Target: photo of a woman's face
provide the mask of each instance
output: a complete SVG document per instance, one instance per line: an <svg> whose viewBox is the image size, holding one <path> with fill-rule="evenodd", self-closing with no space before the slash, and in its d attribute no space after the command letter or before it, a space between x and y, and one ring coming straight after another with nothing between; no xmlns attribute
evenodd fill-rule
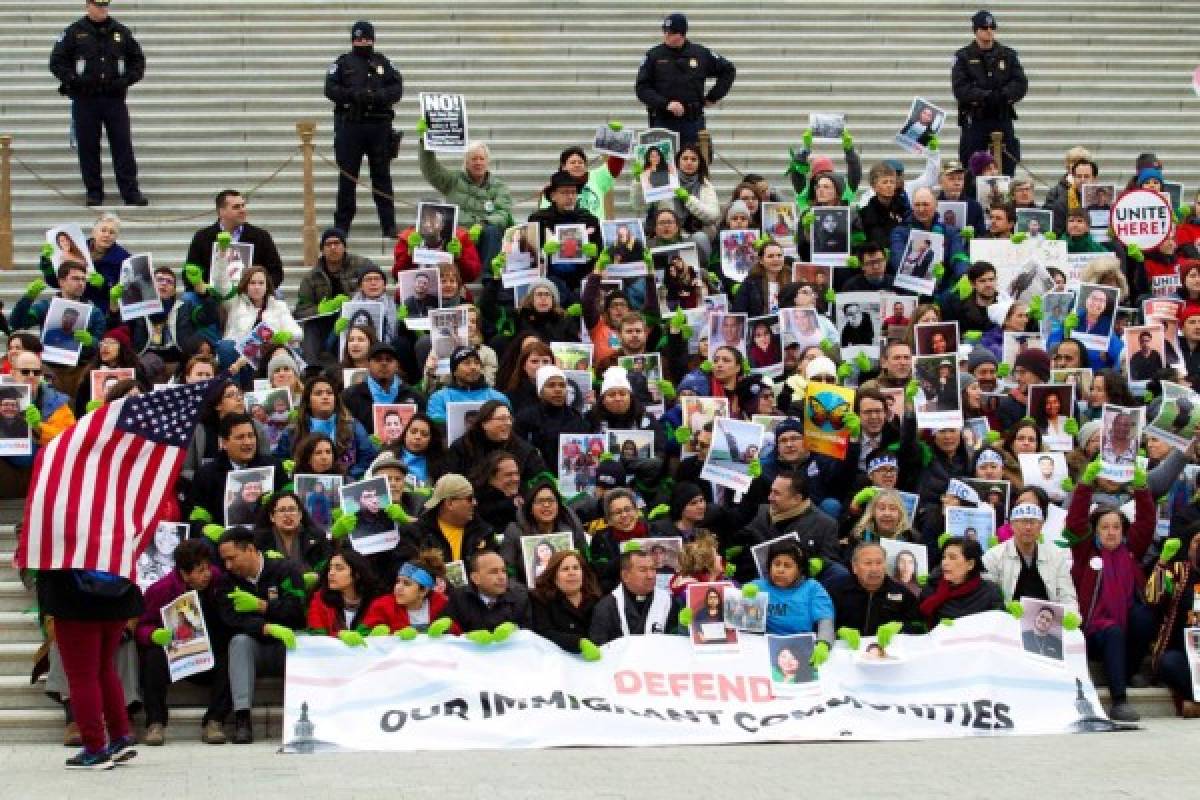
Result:
<svg viewBox="0 0 1200 800"><path fill-rule="evenodd" d="M755 344L761 349L768 349L771 342L771 332L769 326L762 323L755 325L754 340Z"/></svg>
<svg viewBox="0 0 1200 800"><path fill-rule="evenodd" d="M908 583L914 580L917 567L915 557L906 552L902 552L897 557L894 570L894 578L901 583Z"/></svg>
<svg viewBox="0 0 1200 800"><path fill-rule="evenodd" d="M776 657L776 665L784 675L789 676L796 674L799 669L800 665L799 661L795 655L790 649L785 647L780 649Z"/></svg>
<svg viewBox="0 0 1200 800"><path fill-rule="evenodd" d="M1094 290L1090 292L1086 301L1086 309L1089 317L1096 318L1102 316L1107 305L1107 301L1105 293L1099 290Z"/></svg>

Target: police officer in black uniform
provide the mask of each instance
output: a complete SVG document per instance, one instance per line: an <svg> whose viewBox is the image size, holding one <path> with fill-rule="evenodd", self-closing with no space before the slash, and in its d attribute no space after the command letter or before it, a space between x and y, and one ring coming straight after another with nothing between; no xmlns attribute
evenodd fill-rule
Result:
<svg viewBox="0 0 1200 800"><path fill-rule="evenodd" d="M102 126L107 132L118 189L126 205L145 206L149 203L139 189L126 97L128 88L144 78L145 59L140 46L128 28L109 16L109 0L86 0L86 15L65 29L56 42L51 55L49 69L60 83L59 92L72 99L72 119L87 205L95 207L104 203L104 194L100 152Z"/></svg>
<svg viewBox="0 0 1200 800"><path fill-rule="evenodd" d="M1005 150L1001 172L1012 177L1020 154L1020 143L1015 134L1012 121L1018 118L1014 106L1025 97L1028 83L1016 51L995 41L996 19L989 11L979 11L972 18L975 41L956 52L952 72L952 88L959 105L958 120L960 131L959 155L961 163L967 163L973 153L990 149L990 133L997 130L1003 133Z"/></svg>
<svg viewBox="0 0 1200 800"><path fill-rule="evenodd" d="M370 21L360 20L352 25L352 50L340 56L329 68L325 84L325 96L334 103L334 134L335 156L340 169L357 179L363 156L367 156L372 185L376 192L372 192L384 237L395 238L396 228L390 162L395 152L391 122L394 116L392 106L403 98L402 78L386 57L374 51L375 31ZM356 183L343 173L339 180L334 226L348 233L356 211Z"/></svg>
<svg viewBox="0 0 1200 800"><path fill-rule="evenodd" d="M736 70L733 64L717 53L686 39L688 20L682 13L672 13L665 18L662 25L663 43L648 51L639 69L636 84L636 96L647 107L650 126L666 128L680 134L680 145L698 142L700 130L705 129L705 108L718 102L729 92L735 80ZM716 79L713 89L705 93L705 83L710 76Z"/></svg>

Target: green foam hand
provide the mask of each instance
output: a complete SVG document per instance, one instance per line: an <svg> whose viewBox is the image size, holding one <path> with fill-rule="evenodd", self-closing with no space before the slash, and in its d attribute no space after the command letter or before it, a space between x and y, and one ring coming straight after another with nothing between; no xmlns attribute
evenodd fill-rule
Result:
<svg viewBox="0 0 1200 800"><path fill-rule="evenodd" d="M383 441L381 437L376 434L371 434L367 437L371 442L377 449L382 447Z"/></svg>
<svg viewBox="0 0 1200 800"><path fill-rule="evenodd" d="M680 426L675 429L674 434L675 441L679 444L685 444L690 441L692 433L689 427L685 426Z"/></svg>
<svg viewBox="0 0 1200 800"><path fill-rule="evenodd" d="M970 280L966 275L962 275L956 283L955 286L956 293L960 300L965 300L971 295L973 288Z"/></svg>
<svg viewBox="0 0 1200 800"><path fill-rule="evenodd" d="M483 228L481 224L477 223L471 226L468 230L468 237L472 243L477 243L483 232Z"/></svg>
<svg viewBox="0 0 1200 800"><path fill-rule="evenodd" d="M940 140L938 136L934 135L929 137L929 140L926 148L930 151L937 151L940 146Z"/></svg>
<svg viewBox="0 0 1200 800"><path fill-rule="evenodd" d="M982 332L978 330L967 330L963 337L966 342L973 344L978 343L982 337Z"/></svg>
<svg viewBox="0 0 1200 800"><path fill-rule="evenodd" d="M505 256L501 253L494 257L490 263L492 274L494 278L500 278L503 272L506 262Z"/></svg>
<svg viewBox="0 0 1200 800"><path fill-rule="evenodd" d="M104 402L102 401L104 400L97 399L88 401L85 407L85 413L90 413L103 406Z"/></svg>
<svg viewBox="0 0 1200 800"><path fill-rule="evenodd" d="M259 598L255 595L239 588L235 588L232 592L227 593L227 597L231 600L235 611L241 613L253 613L259 611Z"/></svg>
<svg viewBox="0 0 1200 800"><path fill-rule="evenodd" d="M1140 247L1136 244L1130 244L1126 251L1129 259L1139 263L1144 262L1145 256Z"/></svg>
<svg viewBox="0 0 1200 800"><path fill-rule="evenodd" d="M287 650L294 650L296 647L296 638L295 634L290 628L277 624L268 624L264 626L264 633L269 636L281 642Z"/></svg>
<svg viewBox="0 0 1200 800"><path fill-rule="evenodd" d="M819 668L828 661L830 654L830 648L828 643L824 641L818 641L815 646L810 661L810 665L815 668Z"/></svg>
<svg viewBox="0 0 1200 800"><path fill-rule="evenodd" d="M749 599L753 599L758 596L759 592L758 586L752 583L748 583L741 588L741 592L744 598Z"/></svg>
<svg viewBox="0 0 1200 800"><path fill-rule="evenodd" d="M814 577L820 574L824 568L824 560L819 557L813 557L808 559L809 575Z"/></svg>
<svg viewBox="0 0 1200 800"><path fill-rule="evenodd" d="M941 281L945 273L945 269L943 264L939 262L933 266L932 270L932 274L937 281Z"/></svg>
<svg viewBox="0 0 1200 800"><path fill-rule="evenodd" d="M1063 324L1065 336L1069 337L1072 331L1078 327L1079 321L1078 315L1074 312L1070 312L1064 319Z"/></svg>
<svg viewBox="0 0 1200 800"><path fill-rule="evenodd" d="M591 662L595 662L602 659L602 652L600 648L595 645L592 641L583 637L580 641L580 654L584 661Z"/></svg>
<svg viewBox="0 0 1200 800"><path fill-rule="evenodd" d="M837 346L832 340L825 338L820 341L819 347L827 356L836 351Z"/></svg>
<svg viewBox="0 0 1200 800"><path fill-rule="evenodd" d="M602 251L596 260L595 267L595 272L602 272L612 263L612 259L608 250Z"/></svg>
<svg viewBox="0 0 1200 800"><path fill-rule="evenodd" d="M814 138L811 128L808 128L803 131L802 138L803 143L806 150L811 150L813 145Z"/></svg>
<svg viewBox="0 0 1200 800"><path fill-rule="evenodd" d="M837 630L838 639L846 643L850 650L855 651L859 649L861 642L861 633L856 629L849 627L842 627Z"/></svg>
<svg viewBox="0 0 1200 800"><path fill-rule="evenodd" d="M801 219L802 224L805 229L811 228L815 222L815 214L812 209L808 209L803 215Z"/></svg>
<svg viewBox="0 0 1200 800"><path fill-rule="evenodd" d="M497 644L505 641L514 633L518 630L518 626L512 622L504 622L495 628L492 633L492 641Z"/></svg>
<svg viewBox="0 0 1200 800"><path fill-rule="evenodd" d="M403 303L396 304L396 319L402 322L408 318L409 314L409 310L407 305Z"/></svg>
<svg viewBox="0 0 1200 800"><path fill-rule="evenodd" d="M838 366L836 373L838 378L843 381L849 378L852 373L852 368L850 362L844 362Z"/></svg>
<svg viewBox="0 0 1200 800"><path fill-rule="evenodd" d="M919 385L915 379L911 379L906 385L904 390L904 394L906 401L912 401L917 396L919 389Z"/></svg>
<svg viewBox="0 0 1200 800"><path fill-rule="evenodd" d="M347 647L365 647L366 643L364 637L356 631L348 630L344 630L338 633L338 637Z"/></svg>
<svg viewBox="0 0 1200 800"><path fill-rule="evenodd" d="M610 130L617 132L623 130L623 123L617 120L611 120L607 123Z"/></svg>
<svg viewBox="0 0 1200 800"><path fill-rule="evenodd" d="M998 377L1002 378L1006 378L1011 372L1011 366L1006 363L1001 363L997 368L997 373Z"/></svg>
<svg viewBox="0 0 1200 800"><path fill-rule="evenodd" d="M1078 629L1082 623L1082 618L1079 613L1073 610L1068 610L1064 615L1062 623L1064 630L1073 631Z"/></svg>
<svg viewBox="0 0 1200 800"><path fill-rule="evenodd" d="M944 627L948 628L953 627L955 621L951 618L943 618L939 623L939 627Z"/></svg>
<svg viewBox="0 0 1200 800"><path fill-rule="evenodd" d="M1174 559L1181 547L1181 539L1173 537L1166 540L1163 544L1159 559L1160 564L1166 565Z"/></svg>
<svg viewBox="0 0 1200 800"><path fill-rule="evenodd" d="M104 283L104 277L98 272L93 272L87 275L87 283L94 288L102 287Z"/></svg>
<svg viewBox="0 0 1200 800"><path fill-rule="evenodd" d="M457 257L461 255L463 247L461 241L454 237L448 244L446 249L448 254L452 255L453 257Z"/></svg>
<svg viewBox="0 0 1200 800"><path fill-rule="evenodd" d="M84 347L89 347L93 345L94 341L93 335L88 330L76 330L73 334L74 340L80 343Z"/></svg>
<svg viewBox="0 0 1200 800"><path fill-rule="evenodd" d="M848 129L844 129L841 140L843 150L846 152L850 152L853 148L854 142L853 138Z"/></svg>
<svg viewBox="0 0 1200 800"><path fill-rule="evenodd" d="M184 264L183 272L185 279L192 284L198 284L202 282L203 274L201 268L197 265L192 263Z"/></svg>
<svg viewBox="0 0 1200 800"><path fill-rule="evenodd" d="M31 300L36 299L47 286L44 280L37 278L28 284L24 296Z"/></svg>
<svg viewBox="0 0 1200 800"><path fill-rule="evenodd" d="M727 563L724 568L724 573L725 577L732 579L736 573L736 566L731 563Z"/></svg>
<svg viewBox="0 0 1200 800"><path fill-rule="evenodd" d="M406 242L410 248L417 248L422 246L424 242L422 234L418 231L414 230L406 237Z"/></svg>
<svg viewBox="0 0 1200 800"><path fill-rule="evenodd" d="M1081 477L1081 481L1084 485L1091 486L1095 481L1102 469L1101 459L1098 455L1094 460L1087 465Z"/></svg>
<svg viewBox="0 0 1200 800"><path fill-rule="evenodd" d="M453 620L448 617L442 617L431 623L427 629L427 633L430 638L438 638L445 634L453 626Z"/></svg>
<svg viewBox="0 0 1200 800"><path fill-rule="evenodd" d="M886 650L890 645L894 638L902 629L902 622L894 621L878 626L876 636L877 643Z"/></svg>
<svg viewBox="0 0 1200 800"><path fill-rule="evenodd" d="M263 552L265 558L273 560L282 560L284 557L282 553L277 550L269 549Z"/></svg>
<svg viewBox="0 0 1200 800"><path fill-rule="evenodd" d="M485 630L474 630L465 634L465 638L477 645L484 646L492 644L492 632Z"/></svg>
<svg viewBox="0 0 1200 800"><path fill-rule="evenodd" d="M1066 476L1060 483L1060 488L1065 492L1069 493L1074 491L1075 487L1075 482L1070 476Z"/></svg>
<svg viewBox="0 0 1200 800"><path fill-rule="evenodd" d="M1005 604L1005 608L1009 614L1019 621L1022 617L1024 612L1022 604L1014 600L1015 601L1009 601Z"/></svg>
<svg viewBox="0 0 1200 800"><path fill-rule="evenodd" d="M1064 431L1067 435L1074 436L1078 434L1080 427L1078 421L1073 417L1069 417L1063 426Z"/></svg>
<svg viewBox="0 0 1200 800"><path fill-rule="evenodd" d="M428 124L426 120L422 117L418 121L415 129L418 136L423 136L428 130Z"/></svg>
<svg viewBox="0 0 1200 800"><path fill-rule="evenodd" d="M585 242L582 248L582 252L584 257L589 260L596 258L599 252L597 245L591 242Z"/></svg>
<svg viewBox="0 0 1200 800"><path fill-rule="evenodd" d="M677 395L677 389L671 381L664 379L660 379L657 383L660 392L665 400L670 401L676 399Z"/></svg>
<svg viewBox="0 0 1200 800"><path fill-rule="evenodd" d="M392 521L402 524L407 524L412 522L412 518L399 503L391 503L385 507L385 512Z"/></svg>
<svg viewBox="0 0 1200 800"><path fill-rule="evenodd" d="M288 345L293 340L294 336L290 331L279 331L274 333L271 339L272 343L280 345Z"/></svg>
<svg viewBox="0 0 1200 800"><path fill-rule="evenodd" d="M172 634L165 628L157 628L150 634L150 639L154 644L166 647L172 640Z"/></svg>
<svg viewBox="0 0 1200 800"><path fill-rule="evenodd" d="M857 438L861 432L861 420L858 414L851 412L847 412L843 419L845 428L852 438Z"/></svg>
<svg viewBox="0 0 1200 800"><path fill-rule="evenodd" d="M690 627L693 621L693 613L691 609L686 606L680 610L678 617L678 622L680 626L686 627Z"/></svg>
<svg viewBox="0 0 1200 800"><path fill-rule="evenodd" d="M560 248L559 242L552 240L547 240L542 249L544 254L552 257L557 254Z"/></svg>
<svg viewBox="0 0 1200 800"><path fill-rule="evenodd" d="M860 509L864 508L868 504L872 501L879 491L878 487L868 486L858 491L852 499L852 504Z"/></svg>
<svg viewBox="0 0 1200 800"><path fill-rule="evenodd" d="M681 203L686 204L691 196L689 192L686 188L680 187L675 190L674 195Z"/></svg>
<svg viewBox="0 0 1200 800"><path fill-rule="evenodd" d="M573 318L579 318L582 314L582 306L578 303L573 303L565 309L566 316Z"/></svg>
<svg viewBox="0 0 1200 800"><path fill-rule="evenodd" d="M998 431L990 430L985 434L985 444L994 444L1000 441L1001 435Z"/></svg>
<svg viewBox="0 0 1200 800"><path fill-rule="evenodd" d="M855 357L854 363L860 373L868 372L871 368L871 362L869 357L865 353L860 351Z"/></svg>
<svg viewBox="0 0 1200 800"><path fill-rule="evenodd" d="M700 365L700 370L706 374L711 374L713 369L713 362L709 359L705 359Z"/></svg>
<svg viewBox="0 0 1200 800"><path fill-rule="evenodd" d="M344 537L351 533L357 525L357 519L355 514L348 513L344 513L334 522L329 531L332 538L337 539Z"/></svg>
<svg viewBox="0 0 1200 800"><path fill-rule="evenodd" d="M416 639L419 634L417 630L411 626L407 626L394 633L394 636L399 638L403 641L412 641Z"/></svg>
<svg viewBox="0 0 1200 800"><path fill-rule="evenodd" d="M1148 474L1146 469L1139 465L1134 467L1134 474L1130 486L1136 491L1148 488Z"/></svg>
<svg viewBox="0 0 1200 800"><path fill-rule="evenodd" d="M210 523L203 526L201 531L204 536L214 543L224 534L224 528L220 525Z"/></svg>
<svg viewBox="0 0 1200 800"><path fill-rule="evenodd" d="M1030 299L1028 314L1030 318L1036 321L1041 321L1043 318L1043 299L1041 295L1036 295Z"/></svg>
<svg viewBox="0 0 1200 800"><path fill-rule="evenodd" d="M1058 235L1053 231L1048 231L1043 234L1044 239L1047 241L1057 241Z"/></svg>
<svg viewBox="0 0 1200 800"><path fill-rule="evenodd" d="M382 637L390 635L390 628L385 624L380 623L374 626L368 633L368 637Z"/></svg>
<svg viewBox="0 0 1200 800"><path fill-rule="evenodd" d="M937 543L939 549L944 549L946 545L954 536L949 532L944 532L937 537Z"/></svg>
<svg viewBox="0 0 1200 800"><path fill-rule="evenodd" d="M753 478L757 478L761 476L762 470L761 462L756 458L749 460L747 467L748 475Z"/></svg>
<svg viewBox="0 0 1200 800"><path fill-rule="evenodd" d="M1010 242L1014 244L1020 244L1026 241L1028 237L1027 233L1021 232L1016 232L1010 236Z"/></svg>
<svg viewBox="0 0 1200 800"><path fill-rule="evenodd" d="M40 253L40 259L51 259L56 249L48 243L44 243L41 248Z"/></svg>
<svg viewBox="0 0 1200 800"><path fill-rule="evenodd" d="M964 240L968 241L973 240L975 233L973 226L969 225L963 227L960 231L961 236Z"/></svg>
<svg viewBox="0 0 1200 800"><path fill-rule="evenodd" d="M319 582L319 575L315 572L310 571L303 573L302 578L307 592L312 592L317 586Z"/></svg>
<svg viewBox="0 0 1200 800"><path fill-rule="evenodd" d="M334 331L339 334L343 333L350 327L350 322L348 318L342 317L335 322Z"/></svg>
<svg viewBox="0 0 1200 800"><path fill-rule="evenodd" d="M232 242L232 237L230 233L226 231L222 231L217 234L216 241L219 247L223 249L228 248Z"/></svg>
<svg viewBox="0 0 1200 800"><path fill-rule="evenodd" d="M861 262L858 256L851 254L846 259L846 268L857 269L861 267Z"/></svg>

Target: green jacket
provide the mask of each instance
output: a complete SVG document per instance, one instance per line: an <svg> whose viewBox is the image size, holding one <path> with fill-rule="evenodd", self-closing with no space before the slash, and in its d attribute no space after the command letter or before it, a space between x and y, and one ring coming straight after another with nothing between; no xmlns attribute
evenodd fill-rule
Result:
<svg viewBox="0 0 1200 800"><path fill-rule="evenodd" d="M1111 252L1100 243L1095 241L1089 232L1079 237L1066 236L1067 247L1068 253L1072 254L1077 253L1088 253L1092 252L1101 253Z"/></svg>
<svg viewBox="0 0 1200 800"><path fill-rule="evenodd" d="M452 172L439 164L434 153L426 150L422 141L418 147L420 171L429 184L444 196L447 202L457 205L459 209L458 225L468 228L476 224L489 224L506 228L512 225L512 199L508 188L505 184L488 173L482 185L475 184L463 170Z"/></svg>

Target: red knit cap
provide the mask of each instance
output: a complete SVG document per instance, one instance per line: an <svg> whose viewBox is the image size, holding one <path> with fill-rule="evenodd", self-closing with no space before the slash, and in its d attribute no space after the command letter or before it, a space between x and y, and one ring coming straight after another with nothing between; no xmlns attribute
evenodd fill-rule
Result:
<svg viewBox="0 0 1200 800"><path fill-rule="evenodd" d="M831 158L822 155L813 157L810 163L810 174L814 176L824 173L831 173L835 171L834 164Z"/></svg>
<svg viewBox="0 0 1200 800"><path fill-rule="evenodd" d="M1200 315L1200 303L1193 301L1188 301L1179 307L1177 314L1178 323L1182 325L1189 318L1195 316Z"/></svg>
<svg viewBox="0 0 1200 800"><path fill-rule="evenodd" d="M129 332L125 327L121 326L107 331L102 338L113 339L129 350L133 349L131 337Z"/></svg>

